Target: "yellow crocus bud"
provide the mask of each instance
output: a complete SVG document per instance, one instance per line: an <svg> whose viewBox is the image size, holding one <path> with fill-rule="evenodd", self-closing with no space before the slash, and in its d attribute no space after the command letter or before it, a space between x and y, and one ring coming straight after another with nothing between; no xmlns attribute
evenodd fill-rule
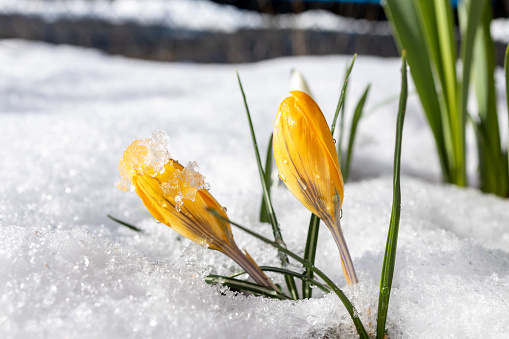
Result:
<svg viewBox="0 0 509 339"><path fill-rule="evenodd" d="M282 180L293 195L309 210L320 218L329 228L338 246L346 279L349 284L358 282L351 258L340 226L340 216L344 193L344 185L333 138L324 116L316 102L307 94L301 91L292 91L290 96L283 100L278 110L273 137L273 150L276 163Z"/></svg>
<svg viewBox="0 0 509 339"><path fill-rule="evenodd" d="M152 216L160 222L172 228L178 233L196 243L224 253L236 262L261 286L269 286L275 288L274 284L263 272L247 253L243 253L235 243L231 229L230 224L216 217L209 212L210 209L216 210L223 218L228 219L225 209L220 205L208 191L204 178L196 169L196 163L191 163L185 168L175 160L171 159L166 147L168 138L164 132L154 132L153 137L134 141L125 151L120 161L119 168L121 175L121 182L117 185L121 190L135 190Z"/></svg>

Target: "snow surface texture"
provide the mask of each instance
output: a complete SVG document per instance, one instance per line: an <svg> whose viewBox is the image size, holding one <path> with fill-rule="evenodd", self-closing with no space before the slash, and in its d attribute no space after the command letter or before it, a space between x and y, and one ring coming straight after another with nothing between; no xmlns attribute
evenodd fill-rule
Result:
<svg viewBox="0 0 509 339"><path fill-rule="evenodd" d="M202 277L211 272L225 275L239 268L223 254L206 250L183 239L170 229L147 218L141 201L135 193L118 190L115 186L119 179L118 163L124 150L135 139L150 137L154 129L170 135L169 150L183 165L196 160L214 195L228 210L229 217L271 238L270 225L257 222L261 192L247 122L234 71L238 66L247 95L263 157L280 101L288 95L290 69L297 68L307 77L312 90L330 122L348 57L320 57L286 58L246 65L200 65L135 61L77 48L0 40L0 177L0 337L5 338L169 338L292 338L355 337L353 323L337 297L315 292L315 299L293 302L235 295L223 288L205 284ZM509 332L509 201L439 183L439 168L431 137L414 94L409 100L403 147L402 214L396 269L387 326L392 338L505 338ZM391 177L397 104L396 100L369 114L361 121L352 167L353 182L346 184L342 226L361 282L358 286L346 286L340 266L338 251L326 227L321 229L317 264L339 284L355 304L368 331L374 331L380 274L392 200ZM400 60L359 57L352 73L347 102L348 115L368 82L373 83L366 110L400 91ZM274 204L288 248L303 253L309 214L283 186L273 187ZM260 265L277 265L276 251L236 229L232 230L240 247L245 247ZM138 234L107 219L108 213L137 225L146 232ZM500 76L497 72L499 97L503 98ZM501 113L506 109L501 99Z"/></svg>

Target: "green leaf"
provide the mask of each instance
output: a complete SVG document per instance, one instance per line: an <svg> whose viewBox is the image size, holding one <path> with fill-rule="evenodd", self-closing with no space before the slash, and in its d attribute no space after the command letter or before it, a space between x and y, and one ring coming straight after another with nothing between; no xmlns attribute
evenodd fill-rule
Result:
<svg viewBox="0 0 509 339"><path fill-rule="evenodd" d="M509 44L506 50L504 62L505 77L506 93L506 99L507 103L508 115L509 117ZM507 174L509 179L509 138L508 136L508 141L506 157L508 160L507 167L508 171Z"/></svg>
<svg viewBox="0 0 509 339"><path fill-rule="evenodd" d="M347 151L346 160L343 169L342 168L344 182L347 182L349 177L350 165L351 159L353 152L353 147L355 140L356 133L358 124L362 116L363 111L366 100L369 93L370 85L368 85L356 106L350 129L349 137L349 141L347 147Z"/></svg>
<svg viewBox="0 0 509 339"><path fill-rule="evenodd" d="M240 290L250 292L254 294L277 299L286 300L292 300L287 296L270 288L260 286L256 284L249 282L229 277L217 275L209 275L205 277L205 281L209 284L221 284L229 287L235 290Z"/></svg>
<svg viewBox="0 0 509 339"><path fill-rule="evenodd" d="M482 129L482 134L476 132L476 136L481 136L488 139L478 143L479 147L478 149L480 162L479 167L480 186L482 191L496 194L500 196L507 196L509 185L506 169L505 155L503 154L498 123L497 104L494 75L495 69L495 63L494 44L490 34L491 12L491 6L489 1L484 1L484 9L474 8L473 11L482 11L482 16L480 19L480 23L477 28L473 50L472 78L474 81L479 112L479 124L478 128Z"/></svg>
<svg viewBox="0 0 509 339"><path fill-rule="evenodd" d="M264 175L265 184L268 190L268 194L270 198L270 189L272 185L272 160L273 156L272 147L273 134L271 134L267 148ZM261 207L260 212L260 222L270 223L270 217L265 199L265 197L262 197Z"/></svg>
<svg viewBox="0 0 509 339"><path fill-rule="evenodd" d="M320 221L319 217L312 213L309 224L308 232L304 254L303 258L313 264L315 263L316 250L319 232ZM302 281L302 293L304 299L312 297L312 290L310 286L306 281ZM312 279L314 275L312 270L308 268L305 268L304 275L310 279Z"/></svg>
<svg viewBox="0 0 509 339"><path fill-rule="evenodd" d="M407 92L407 73L406 54L403 50L402 57L402 69L401 67L402 77L401 92L397 122L393 178L393 199L391 216L381 276L378 310L377 327L377 339L382 339L385 335L385 328L395 264L401 207L400 172L401 156L402 136L406 107L408 93Z"/></svg>
<svg viewBox="0 0 509 339"><path fill-rule="evenodd" d="M434 50L425 42L430 40L433 35L432 33L426 33L425 26L421 26L422 21L416 5L417 1L401 0L386 0L384 7L385 12L390 21L394 33L400 50L407 50L408 61L415 86L433 134L442 170L443 179L446 183L452 181L450 170L449 155L450 151L446 143L442 115L442 108L437 93L440 93L440 89L435 86L435 80L433 75L431 50ZM426 26L433 26L432 22ZM435 45L438 44L438 40L436 40Z"/></svg>
<svg viewBox="0 0 509 339"><path fill-rule="evenodd" d="M354 54L353 58L349 67L346 72L345 79L340 95L334 116L333 121L331 125L331 132L333 136L335 134L334 133L337 121L340 111L344 104L348 82L348 79L353 67L357 54Z"/></svg>
<svg viewBox="0 0 509 339"><path fill-rule="evenodd" d="M263 271L273 272L292 276L302 280L305 280L316 286L326 293L330 293L331 291L329 287L313 279L310 279L303 274L285 269L284 268L267 266L260 266L260 269ZM235 277L248 273L245 271L242 271L229 275L229 277Z"/></svg>
<svg viewBox="0 0 509 339"><path fill-rule="evenodd" d="M116 222L132 230L137 232L141 233L145 232L143 230L133 225L116 218L108 214L107 217Z"/></svg>

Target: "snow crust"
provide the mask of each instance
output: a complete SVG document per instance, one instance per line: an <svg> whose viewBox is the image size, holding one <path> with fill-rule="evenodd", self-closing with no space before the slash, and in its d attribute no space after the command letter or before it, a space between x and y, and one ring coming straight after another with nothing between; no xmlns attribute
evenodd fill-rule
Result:
<svg viewBox="0 0 509 339"><path fill-rule="evenodd" d="M0 46L0 178L0 338L94 338L295 338L354 337L355 328L338 298L315 291L313 299L294 302L236 295L226 289L205 284L202 278L208 273L229 274L239 268L223 254L201 248L147 217L140 198L115 188L119 177L118 164L123 151L133 140L150 136L153 131L165 131L171 138L169 145L172 157L184 163L196 160L211 186L210 191L227 210L230 218L271 238L270 225L257 222L261 195L247 121L234 70L239 68L263 158L279 102L288 95L291 68L302 71L329 122L332 118L348 56L296 57L242 65L201 65L137 61L104 55L96 51L2 39ZM505 338L509 332L509 201L467 189L440 184L439 166L431 137L415 95L410 96L405 124L402 163L402 211L395 277L387 324L391 338ZM346 184L342 225L361 284L345 287L337 249L326 227L321 227L317 265L342 287L355 305L368 331L374 331L381 266L392 202L392 160L397 100L372 111L379 102L399 93L400 60L358 57L351 78L347 103L348 118L368 82L372 82L366 116L361 122L351 171L354 181ZM309 214L283 186L274 186L272 195L287 247L303 254ZM261 265L278 266L277 252L234 228L235 240ZM136 233L107 219L107 213L137 225L145 232ZM506 111L500 69L497 84L501 117ZM470 170L473 174L477 165L473 160ZM282 282L278 275L270 275L277 282Z"/></svg>

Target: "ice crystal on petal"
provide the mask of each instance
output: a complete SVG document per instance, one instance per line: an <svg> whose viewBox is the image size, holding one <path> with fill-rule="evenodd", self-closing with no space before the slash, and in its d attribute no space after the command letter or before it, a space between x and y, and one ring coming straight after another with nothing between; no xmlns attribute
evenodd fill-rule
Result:
<svg viewBox="0 0 509 339"><path fill-rule="evenodd" d="M201 189L207 189L211 186L205 182L205 178L201 173L197 171L198 166L196 162L189 162L188 165L181 170L176 169L174 179L162 185L162 189L164 193L173 196L176 204L175 207L179 212L184 202L183 199L187 199L194 201L197 191Z"/></svg>
<svg viewBox="0 0 509 339"><path fill-rule="evenodd" d="M166 133L161 131L154 131L152 134L152 138L146 138L134 141L129 147L131 152L125 152L120 162L119 167L121 175L121 179L117 186L119 188L125 191L133 190L131 183L131 179L134 173L145 173L143 174L154 176L158 173L164 172L165 166L170 160L171 156L167 148L168 141L170 139Z"/></svg>

